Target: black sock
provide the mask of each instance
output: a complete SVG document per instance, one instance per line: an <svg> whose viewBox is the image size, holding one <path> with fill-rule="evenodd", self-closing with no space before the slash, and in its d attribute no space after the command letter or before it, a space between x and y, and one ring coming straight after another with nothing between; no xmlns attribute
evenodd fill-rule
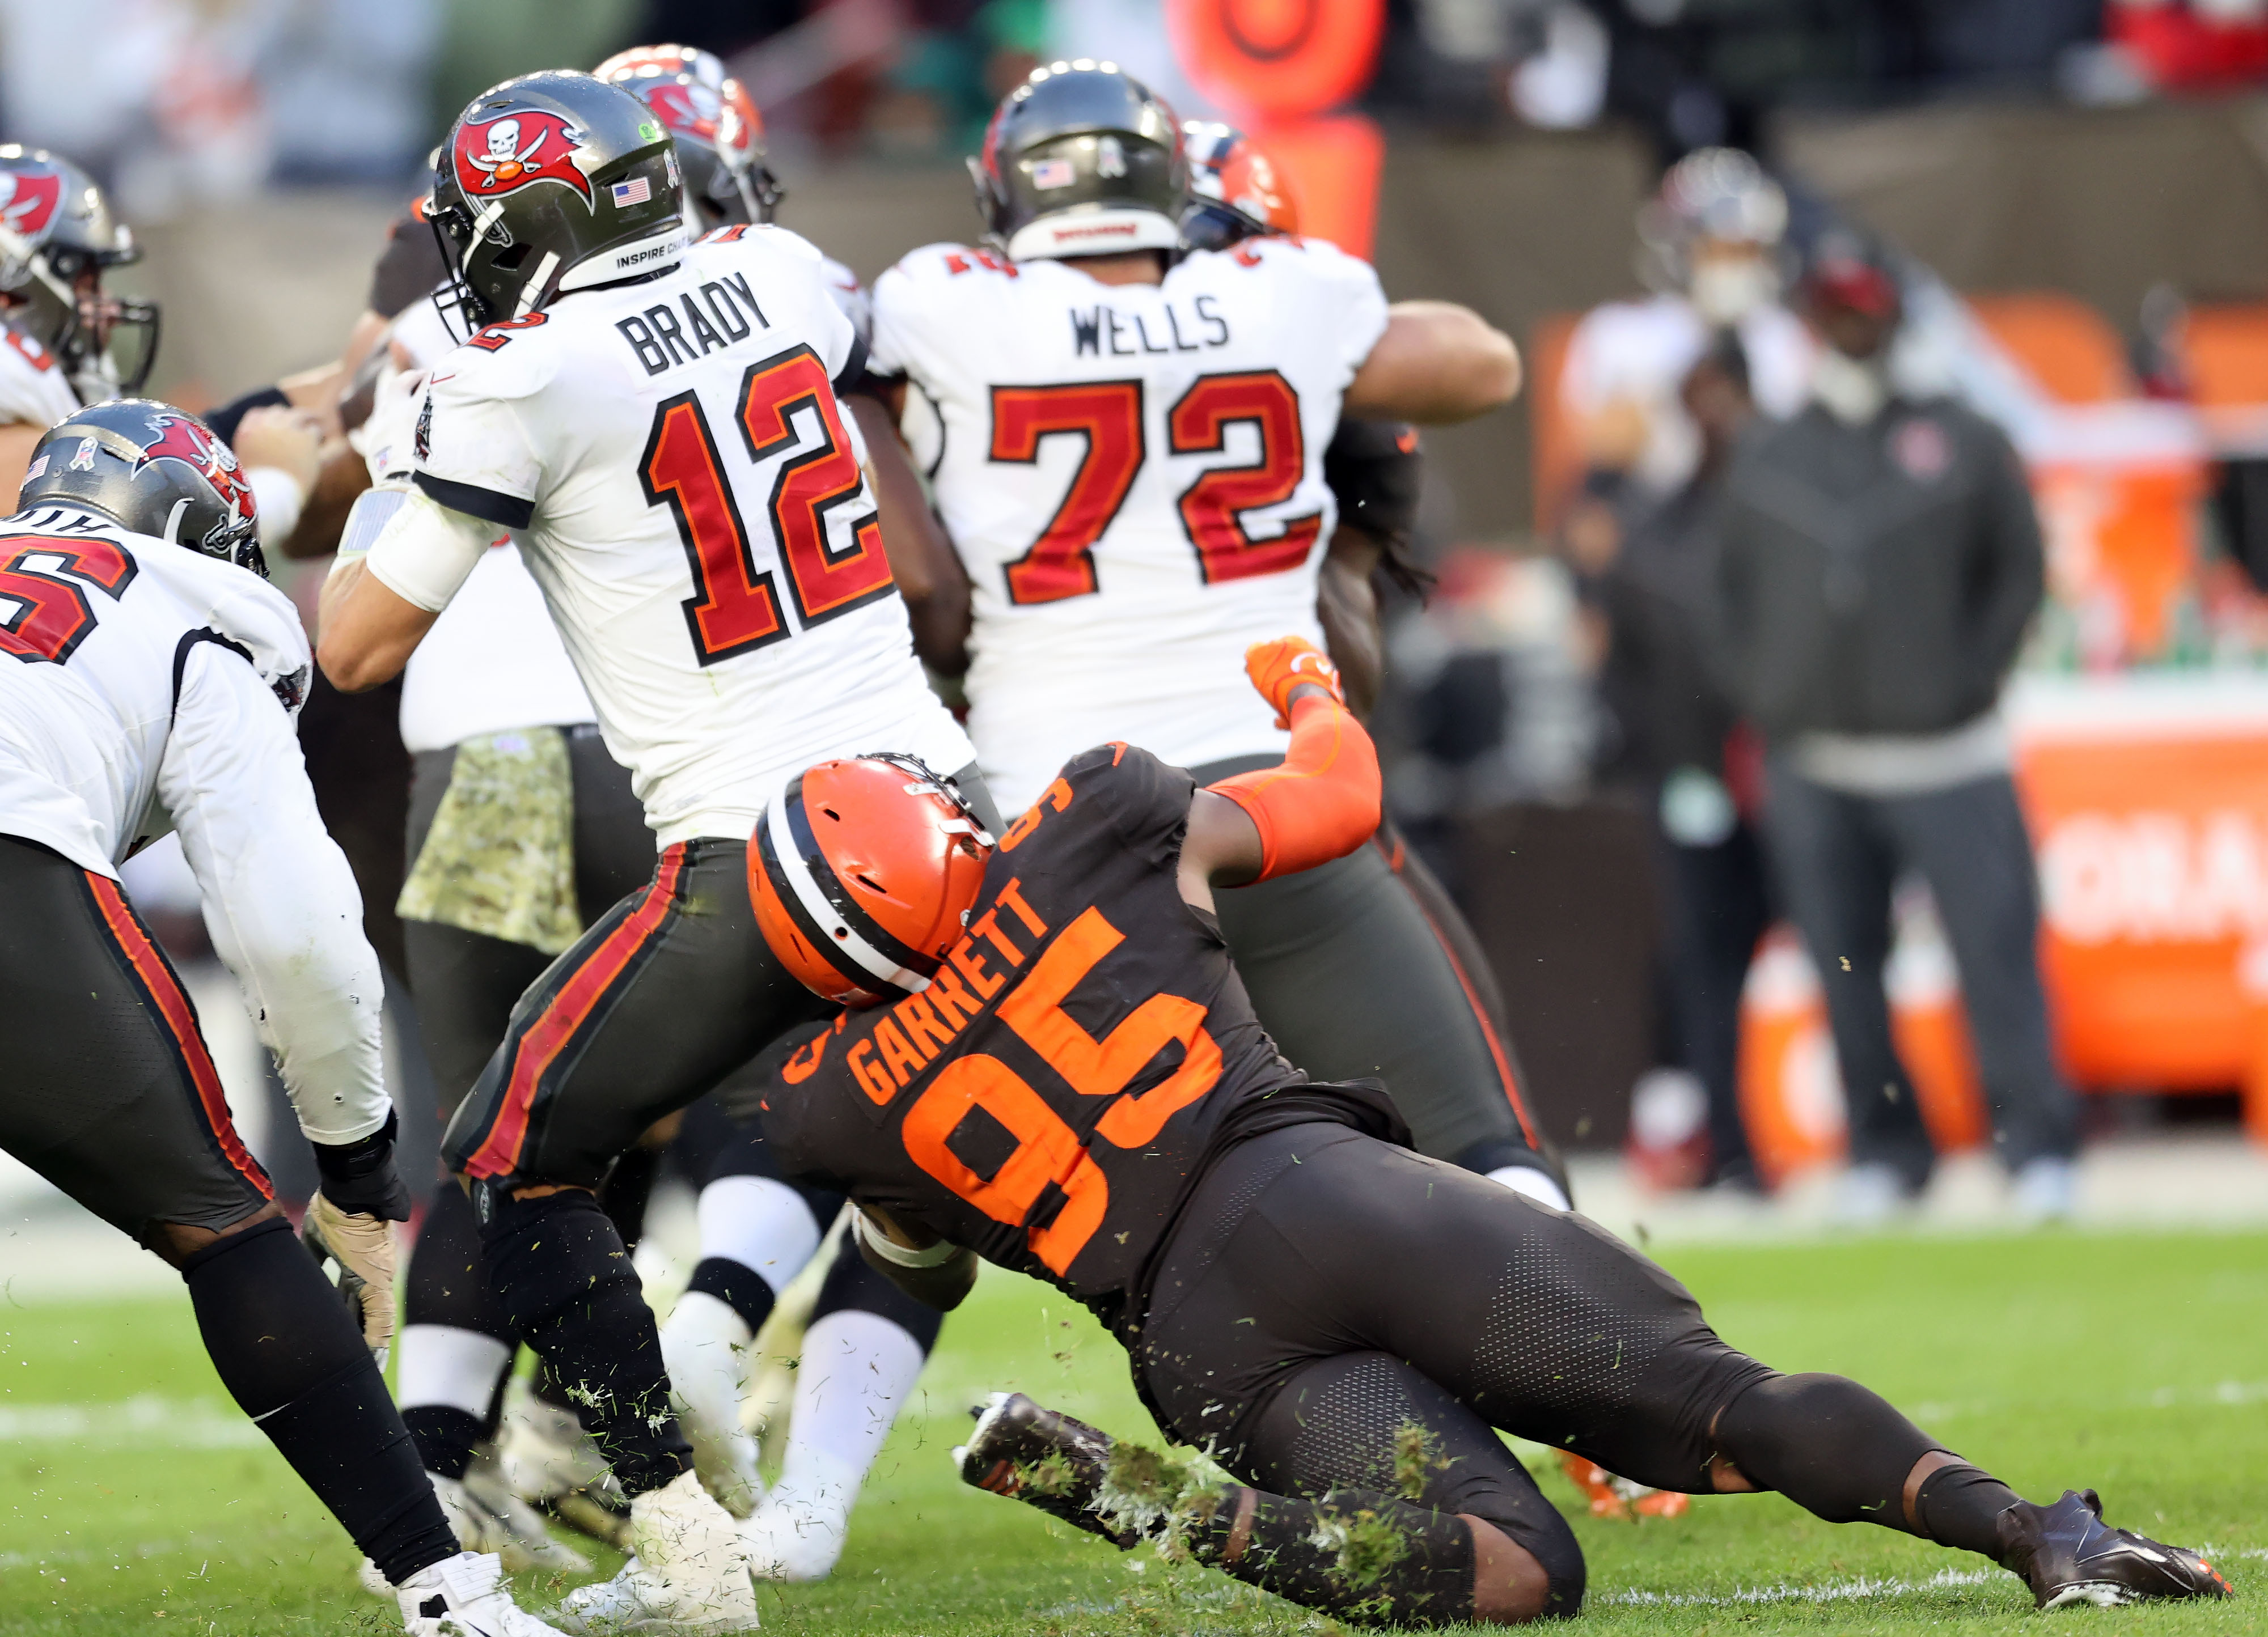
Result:
<svg viewBox="0 0 2268 1637"><path fill-rule="evenodd" d="M636 1147L620 1156L599 1191L600 1203L614 1223L625 1246L634 1248L643 1237L645 1214L664 1154L663 1149Z"/></svg>
<svg viewBox="0 0 2268 1637"><path fill-rule="evenodd" d="M1752 1482L1783 1494L1830 1522L1865 1521L1906 1531L1903 1486L1918 1458L1940 1446L1878 1395L1850 1379L1822 1373L1764 1376L1731 1400L1719 1414L1714 1436L1715 1447Z"/></svg>
<svg viewBox="0 0 2268 1637"><path fill-rule="evenodd" d="M777 1297L770 1283L758 1273L735 1259L705 1256L696 1266L688 1282L688 1291L706 1294L733 1309L748 1326L752 1333L760 1331L776 1304Z"/></svg>
<svg viewBox="0 0 2268 1637"><path fill-rule="evenodd" d="M519 1343L490 1289L481 1255L478 1222L469 1199L454 1179L438 1183L402 1274L404 1325L441 1325L487 1336L512 1350ZM492 1424L451 1405L419 1405L401 1412L427 1471L460 1480L470 1464L475 1443L490 1434Z"/></svg>
<svg viewBox="0 0 2268 1637"><path fill-rule="evenodd" d="M475 1446L485 1434L482 1420L453 1406L431 1404L404 1407L401 1417L415 1442L424 1471L460 1481L469 1467Z"/></svg>
<svg viewBox="0 0 2268 1637"><path fill-rule="evenodd" d="M482 1251L492 1286L506 1320L541 1355L563 1387L582 1426L592 1434L629 1497L664 1486L691 1467L689 1449L669 1410L657 1325L615 1226L589 1192L571 1189L521 1201L494 1191L482 1234Z"/></svg>
<svg viewBox="0 0 2268 1637"><path fill-rule="evenodd" d="M224 1238L189 1257L181 1267L208 1353L231 1395L387 1578L397 1582L460 1550L372 1357L343 1303L280 1219Z"/></svg>
<svg viewBox="0 0 2268 1637"><path fill-rule="evenodd" d="M1225 1492L1209 1515L1189 1520L1183 1531L1193 1558L1303 1606L1363 1625L1425 1625L1468 1622L1473 1616L1476 1553L1470 1528L1462 1518L1364 1490L1334 1490L1319 1500L1293 1500L1241 1487Z"/></svg>
<svg viewBox="0 0 2268 1637"><path fill-rule="evenodd" d="M1918 1491L1914 1510L1923 1537L1949 1547L1972 1552L1999 1560L1999 1524L2001 1515L2022 1498L1997 1478L1973 1465L1963 1463L1939 1468L1926 1478Z"/></svg>

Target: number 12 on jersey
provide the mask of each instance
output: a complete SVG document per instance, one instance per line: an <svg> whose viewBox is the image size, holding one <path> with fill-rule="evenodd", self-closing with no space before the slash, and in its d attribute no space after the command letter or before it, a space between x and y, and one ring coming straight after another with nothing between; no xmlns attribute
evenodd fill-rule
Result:
<svg viewBox="0 0 2268 1637"><path fill-rule="evenodd" d="M1322 529L1320 512L1285 519L1273 537L1256 539L1246 529L1242 514L1285 503L1296 493L1307 469L1298 393L1279 372L1267 369L1199 377L1167 415L1167 447L1174 456L1223 453L1231 425L1249 424L1258 433L1258 459L1251 464L1208 467L1177 497L1177 513L1207 584L1288 571L1306 562ZM1145 459L1143 383L1124 381L992 387L991 461L1027 465L1037 461L1042 439L1053 434L1077 435L1086 444L1060 506L1028 551L1005 568L1009 600L1022 606L1091 594L1099 590L1092 550L1119 515Z"/></svg>
<svg viewBox="0 0 2268 1637"><path fill-rule="evenodd" d="M864 480L824 366L809 346L799 346L750 366L742 380L735 417L746 460L753 466L772 459L800 441L795 417L806 410L821 441L780 460L766 509L801 629L836 618L890 592L894 585L877 515L871 510L848 520L849 544L838 551L829 541L831 514L858 501ZM770 571L758 569L733 481L696 394L688 390L659 403L638 472L649 503L670 505L691 568L696 593L683 604L695 650L704 666L792 636Z"/></svg>

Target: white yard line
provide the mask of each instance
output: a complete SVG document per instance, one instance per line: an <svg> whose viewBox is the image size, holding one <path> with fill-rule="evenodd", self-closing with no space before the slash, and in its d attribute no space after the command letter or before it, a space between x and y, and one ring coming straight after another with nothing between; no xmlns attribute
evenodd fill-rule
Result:
<svg viewBox="0 0 2268 1637"><path fill-rule="evenodd" d="M1813 1585L1780 1584L1740 1589L1719 1595L1671 1593L1638 1589L1595 1594L1588 1600L1592 1604L1655 1607L1719 1607L1779 1604L1824 1603L1867 1599L1983 1585L2007 1576L1996 1572L1944 1570L1925 1580L1861 1577L1856 1580Z"/></svg>
<svg viewBox="0 0 2268 1637"><path fill-rule="evenodd" d="M142 1395L123 1401L103 1403L0 1404L0 1445L44 1443L133 1446L137 1448L217 1449L266 1447L268 1442L253 1424L234 1407L211 1399L173 1400L152 1395Z"/></svg>

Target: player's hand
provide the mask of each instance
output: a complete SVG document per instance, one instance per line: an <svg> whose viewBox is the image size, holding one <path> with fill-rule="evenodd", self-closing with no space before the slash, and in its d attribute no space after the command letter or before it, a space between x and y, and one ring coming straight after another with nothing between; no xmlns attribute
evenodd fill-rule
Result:
<svg viewBox="0 0 2268 1637"><path fill-rule="evenodd" d="M1292 691L1298 686L1307 683L1323 687L1344 707L1346 700L1337 669L1327 655L1302 637L1289 635L1250 645L1246 653L1246 671L1255 687L1278 711L1275 724L1279 729L1288 729Z"/></svg>
<svg viewBox="0 0 2268 1637"><path fill-rule="evenodd" d="M250 410L243 417L231 446L243 467L266 466L284 471L298 482L303 495L312 490L320 470L325 432L320 419L313 413L286 406L267 405Z"/></svg>
<svg viewBox="0 0 2268 1637"><path fill-rule="evenodd" d="M301 1227L301 1237L320 1264L336 1264L340 1290L382 1370L395 1327L394 1293L398 1257L391 1222L381 1217L346 1212L319 1192L311 1200Z"/></svg>

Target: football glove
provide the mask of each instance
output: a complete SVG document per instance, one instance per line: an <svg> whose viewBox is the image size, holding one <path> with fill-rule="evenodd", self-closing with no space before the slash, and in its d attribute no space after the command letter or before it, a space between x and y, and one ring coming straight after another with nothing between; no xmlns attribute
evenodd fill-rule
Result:
<svg viewBox="0 0 2268 1637"><path fill-rule="evenodd" d="M1289 696L1293 687L1303 683L1317 684L1326 688L1343 708L1346 701L1338 670L1328 656L1300 636L1289 635L1248 646L1245 660L1247 674L1258 692L1277 709L1276 728L1289 730Z"/></svg>
<svg viewBox="0 0 2268 1637"><path fill-rule="evenodd" d="M378 1216L348 1213L319 1192L310 1201L301 1229L301 1238L320 1264L336 1264L339 1289L382 1370L394 1331L394 1290L397 1255L391 1222Z"/></svg>

